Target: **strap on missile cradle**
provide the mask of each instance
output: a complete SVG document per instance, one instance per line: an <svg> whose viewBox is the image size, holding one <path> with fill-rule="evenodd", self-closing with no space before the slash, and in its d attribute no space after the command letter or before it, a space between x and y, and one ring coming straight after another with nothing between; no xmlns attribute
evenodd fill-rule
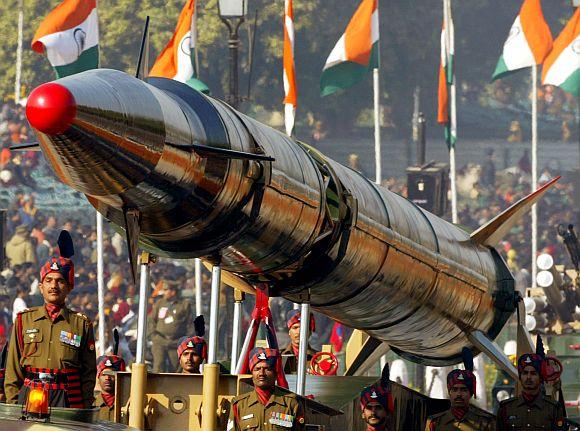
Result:
<svg viewBox="0 0 580 431"><path fill-rule="evenodd" d="M314 240L310 252L300 261L296 271L288 279L279 281L273 288L277 291L282 289L287 293L298 293L314 283L325 278L345 257L350 237L351 230L355 223L358 210L358 202L343 185L335 171L326 161L323 155L314 148L300 141L296 141L299 145L314 161L324 180L325 212L325 220L321 234ZM339 243L336 257L332 258L329 254L337 243Z"/></svg>

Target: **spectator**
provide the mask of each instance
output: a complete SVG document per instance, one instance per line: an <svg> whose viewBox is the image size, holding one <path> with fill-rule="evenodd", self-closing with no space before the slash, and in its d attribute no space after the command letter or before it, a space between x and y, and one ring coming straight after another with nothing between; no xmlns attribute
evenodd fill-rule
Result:
<svg viewBox="0 0 580 431"><path fill-rule="evenodd" d="M28 289L22 285L17 288L17 294L12 307L12 321L15 322L17 314L22 311L28 308L26 301L28 294Z"/></svg>
<svg viewBox="0 0 580 431"><path fill-rule="evenodd" d="M25 225L21 225L16 228L14 236L6 243L6 255L11 265L20 265L24 263L36 263L35 249L30 238L30 233Z"/></svg>

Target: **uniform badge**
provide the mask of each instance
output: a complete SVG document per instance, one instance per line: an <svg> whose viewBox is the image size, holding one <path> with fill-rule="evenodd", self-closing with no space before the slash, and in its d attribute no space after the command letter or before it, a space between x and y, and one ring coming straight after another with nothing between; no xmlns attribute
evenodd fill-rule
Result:
<svg viewBox="0 0 580 431"><path fill-rule="evenodd" d="M39 332L39 330L35 328L30 328L32 329L26 329L26 334L37 333Z"/></svg>
<svg viewBox="0 0 580 431"><path fill-rule="evenodd" d="M111 361L109 360L111 359L107 359L105 363L106 368L107 367L111 367L113 365Z"/></svg>
<svg viewBox="0 0 580 431"><path fill-rule="evenodd" d="M530 357L528 356L524 362L528 364L532 363L532 361Z"/></svg>
<svg viewBox="0 0 580 431"><path fill-rule="evenodd" d="M267 358L264 352L260 352L262 353L259 353L258 358L257 356L258 360L267 360Z"/></svg>
<svg viewBox="0 0 580 431"><path fill-rule="evenodd" d="M373 391L370 396L370 398L377 399L378 397L377 393L375 392L377 391Z"/></svg>
<svg viewBox="0 0 580 431"><path fill-rule="evenodd" d="M461 374L458 376L458 380L465 380L463 374Z"/></svg>
<svg viewBox="0 0 580 431"><path fill-rule="evenodd" d="M271 417L269 420L270 424L281 426L287 428L292 428L294 419L294 416L287 414L275 412L272 412Z"/></svg>
<svg viewBox="0 0 580 431"><path fill-rule="evenodd" d="M78 335L62 330L59 337L60 341L66 344L76 347L80 347L82 336Z"/></svg>
<svg viewBox="0 0 580 431"><path fill-rule="evenodd" d="M57 262L52 262L52 265L51 263L50 269L54 271L58 271L59 270L59 266Z"/></svg>
<svg viewBox="0 0 580 431"><path fill-rule="evenodd" d="M253 418L254 416L253 414L249 414L244 416L240 419L242 420L245 420Z"/></svg>
<svg viewBox="0 0 580 431"><path fill-rule="evenodd" d="M88 348L89 346L89 350L93 351L95 348L95 344L94 342L90 342Z"/></svg>
<svg viewBox="0 0 580 431"><path fill-rule="evenodd" d="M188 349L189 348L193 348L194 346L193 342L191 341L190 340L187 344Z"/></svg>

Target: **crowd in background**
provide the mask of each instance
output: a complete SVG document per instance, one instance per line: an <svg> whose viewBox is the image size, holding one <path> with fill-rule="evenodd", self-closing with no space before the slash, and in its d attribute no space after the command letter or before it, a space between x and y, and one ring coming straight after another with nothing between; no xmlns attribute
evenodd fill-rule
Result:
<svg viewBox="0 0 580 431"><path fill-rule="evenodd" d="M0 188L11 188L14 197L6 213L5 240L6 259L0 271L0 347L4 344L15 312L27 307L42 304L42 298L38 289L40 265L50 256L56 253L57 239L61 229L67 229L72 235L75 246L75 287L69 297L71 308L85 314L98 325L96 232L93 211L85 210L63 214L35 207L35 181L30 174L34 169L42 170L44 175L52 175L39 152L10 151L9 146L30 141L32 137L25 121L22 107L5 103L0 110L0 138L2 142L2 151L0 159ZM459 215L460 224L469 229L474 230L531 191L531 164L527 153L523 153L516 166L500 169L495 155L490 151L482 163L462 167L458 173ZM110 334L114 326L122 327L129 341L134 331L139 297L131 279L124 237L106 224L104 243L106 293L105 297L106 333ZM564 247L559 244L556 229L558 224L575 223L572 200L573 188L571 182L561 181L540 202L539 217L539 251L552 254L556 263L569 264ZM516 278L518 285L525 287L530 285L531 251L531 219L527 215L503 240L499 249ZM194 302L194 272L192 263L161 259L152 268L151 303L161 296L165 283L180 283L181 289L182 300ZM220 355L225 358L228 354L233 298L231 289L222 287L220 322ZM280 333L281 343L285 342L285 316L292 304L278 299L272 303L275 321ZM330 339L333 322L318 314L313 345L318 347ZM391 190L404 196L407 192L405 178L388 178L383 184ZM208 312L210 281L208 272L204 270L202 277L202 312ZM555 174L545 168L540 170L539 184L543 184ZM253 305L253 300L250 296L246 302L246 323ZM358 156L352 155L347 162L356 170ZM131 349L130 340L126 349Z"/></svg>

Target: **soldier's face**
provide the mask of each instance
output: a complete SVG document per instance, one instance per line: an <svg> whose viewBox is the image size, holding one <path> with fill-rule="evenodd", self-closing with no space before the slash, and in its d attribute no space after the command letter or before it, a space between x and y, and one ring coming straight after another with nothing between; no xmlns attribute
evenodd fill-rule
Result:
<svg viewBox="0 0 580 431"><path fill-rule="evenodd" d="M300 323L295 323L297 324L292 325L289 330L289 335L291 342L294 346L299 346L300 342ZM310 337L310 329L308 333Z"/></svg>
<svg viewBox="0 0 580 431"><path fill-rule="evenodd" d="M535 368L531 366L526 366L522 371L520 375L520 380L522 384L524 391L532 393L539 391L541 381L540 376Z"/></svg>
<svg viewBox="0 0 580 431"><path fill-rule="evenodd" d="M115 378L113 375L105 374L101 374L99 377L99 384L103 392L109 393L110 394L114 393L115 389Z"/></svg>
<svg viewBox="0 0 580 431"><path fill-rule="evenodd" d="M265 361L262 361L257 363L252 371L252 377L254 385L259 388L264 389L269 389L275 386L276 377L276 373L274 368L269 366Z"/></svg>
<svg viewBox="0 0 580 431"><path fill-rule="evenodd" d="M376 428L383 426L386 422L387 416L387 412L385 408L381 404L377 402L369 402L365 407L362 413L362 417L366 424L372 426Z"/></svg>
<svg viewBox="0 0 580 431"><path fill-rule="evenodd" d="M466 407L469 405L469 401L471 397L471 394L466 385L462 384L454 384L449 390L449 396L451 403L451 407Z"/></svg>
<svg viewBox="0 0 580 431"><path fill-rule="evenodd" d="M200 366L202 361L202 357L196 354L195 349L186 349L182 354L180 358L180 364L184 372L191 374L200 372Z"/></svg>
<svg viewBox="0 0 580 431"><path fill-rule="evenodd" d="M66 298L71 289L62 274L55 272L51 272L45 276L44 280L39 285L40 290L46 303L58 305L64 304Z"/></svg>

